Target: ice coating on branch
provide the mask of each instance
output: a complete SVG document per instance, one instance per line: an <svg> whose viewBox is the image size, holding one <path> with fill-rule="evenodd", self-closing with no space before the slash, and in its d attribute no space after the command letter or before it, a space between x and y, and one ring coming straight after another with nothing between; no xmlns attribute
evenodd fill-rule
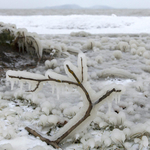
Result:
<svg viewBox="0 0 150 150"><path fill-rule="evenodd" d="M111 94L107 96L107 98L102 100L96 107L100 107L101 106L105 103L111 103L114 99L117 103L120 102L120 97L125 91L125 87L121 85L117 84L112 84L108 86L106 86L99 92L94 95L96 96L93 96L93 99L96 104L97 100L108 92L114 89L115 91L111 93ZM117 91L119 92L116 92Z"/></svg>
<svg viewBox="0 0 150 150"><path fill-rule="evenodd" d="M78 67L81 74L81 79L82 77L81 81L83 82L86 82L87 80L87 62L85 54L81 53L79 53L78 58Z"/></svg>
<svg viewBox="0 0 150 150"><path fill-rule="evenodd" d="M87 85L86 83L87 78L84 78L83 81L85 81L85 83L83 84L87 91L91 96L92 100L96 102L99 98L106 94L107 92L112 90L113 89L120 91L118 92L113 92L108 96L101 102L96 105L91 112L89 117L74 130L70 135L70 136L77 132L81 131L83 129L88 126L96 115L97 110L100 106L106 102L112 102L115 98L118 103L120 99L120 95L124 93L125 91L124 87L121 85L113 84L106 87L101 91L97 93L94 92L96 94L91 94L93 91L88 83ZM60 129L58 133L55 134L52 138L52 139L56 139L65 133L65 131L67 131L69 127L74 125L75 124L84 116L89 105L87 98L84 92L79 88L78 89L80 93L83 98L83 106L79 111L74 117L74 118L69 121L64 127ZM82 75L79 76L78 72L83 75L83 77L87 75L87 71L86 62L84 58L85 57L84 54L80 54L78 58L78 68L74 66L74 65L69 62L67 62L66 61L65 66L68 65L69 67L77 76L80 82L82 81L82 76ZM74 81L74 82L78 82L73 78L75 78L71 72L69 72L67 66L66 68L66 72L70 79ZM85 66L85 71L83 67L83 74L82 72L82 65ZM58 78L57 75L54 75L55 78ZM82 59L82 64L81 61L81 57ZM62 76L59 77L62 79ZM64 76L63 77L64 79ZM94 96L95 95L97 96Z"/></svg>
<svg viewBox="0 0 150 150"><path fill-rule="evenodd" d="M54 140L63 135L69 128L75 124L85 115L88 105L83 105L83 106L78 112L66 125L61 128L60 129L55 135L54 134L52 138L51 136L51 140ZM91 122L96 115L96 113L95 108L91 113L90 117L89 117L76 128L75 129L75 130L68 135L68 138L71 137L77 133L78 133L86 128L87 128L87 127Z"/></svg>
<svg viewBox="0 0 150 150"><path fill-rule="evenodd" d="M45 77L47 78L51 77L50 78L58 80L58 82L62 83L61 82L62 80L66 80L71 81L67 76L63 75L53 72L53 70L48 70L47 72L46 70ZM57 84L56 83L56 82L52 80L52 82L50 81L49 83L53 85L53 84ZM55 83L54 83L54 82L55 82Z"/></svg>
<svg viewBox="0 0 150 150"><path fill-rule="evenodd" d="M66 61L64 64L64 66L66 73L68 76L69 77L62 75L61 75L52 71L53 70L48 70L45 74L46 77L51 79L53 80L49 82L52 86L52 93L54 93L54 85L56 86L57 92L57 99L59 99L59 94L60 90L59 86L61 86L58 84L63 84L62 80L63 81L72 81L77 82L78 79L80 83L81 82L84 82L82 81L86 82L87 80L87 71L86 58L84 54L80 53L78 57L78 67L74 66L70 61ZM57 82L57 84L55 83L53 82Z"/></svg>
<svg viewBox="0 0 150 150"><path fill-rule="evenodd" d="M88 81L87 80L87 63L85 54L81 53L79 53L78 58L78 67L74 66L70 61L66 61L64 64L65 71L69 78L74 81L77 82L77 81L74 76L71 72L71 69L77 77L81 83L84 82ZM70 67L70 71L69 69Z"/></svg>
<svg viewBox="0 0 150 150"><path fill-rule="evenodd" d="M81 81L81 75L79 69L75 66L69 61L65 61L64 65L65 71L67 75L72 81L77 82L77 81L71 72L72 70L74 72L77 77L78 77L79 81Z"/></svg>
<svg viewBox="0 0 150 150"><path fill-rule="evenodd" d="M6 77L9 81L10 80L12 79L8 76L14 76L19 77L18 79L16 77L16 79L12 78L17 81L17 80L26 80L24 79L19 79L20 77L21 77L26 78L42 79L46 79L46 77L42 75L34 73L32 73L24 71L16 71L8 70L6 73Z"/></svg>
<svg viewBox="0 0 150 150"><path fill-rule="evenodd" d="M92 98L93 102L97 102L98 99L107 93L107 92L112 90L113 89L121 91L119 92L113 92L107 97L102 101L96 104L93 108L90 114L90 117L89 117L76 128L69 136L69 137L75 135L77 133L78 133L87 127L96 116L97 112L97 111L102 104L103 106L103 104L108 102L112 102L112 99L113 101L115 97L119 97L118 96L120 92L120 95L124 93L125 91L124 87L121 85L112 84L111 86L108 86L104 88L105 89L100 92L95 94L98 95L94 97L94 95ZM83 98L83 106L78 112L65 126L60 129L58 133L55 134L52 138L52 140L54 140L56 139L65 133L68 129L79 121L84 116L89 105L88 101L85 94L82 90L78 89L79 90L81 95ZM119 98L115 98L117 99Z"/></svg>
<svg viewBox="0 0 150 150"><path fill-rule="evenodd" d="M11 84L11 88L12 90L15 82L17 83L18 81L20 84L20 88L22 91L23 85L26 81L29 85L29 91L31 88L35 88L37 84L37 82L33 80L27 80L30 79L36 79L34 80L38 79L36 80L40 79L43 80L41 79L46 79L46 77L42 75L28 72L24 71L16 71L8 70L6 73L6 78L8 82L9 80Z"/></svg>
<svg viewBox="0 0 150 150"><path fill-rule="evenodd" d="M51 140L55 140L57 139L66 133L69 129L77 124L78 124L74 129L70 134L66 136L68 137L72 137L76 133L78 133L86 128L92 121L96 116L97 115L97 111L102 104L107 103L111 103L115 98L118 103L120 99L120 95L125 91L123 87L120 85L113 84L106 87L104 89L97 93L92 89L90 85L87 81L87 71L86 58L84 54L80 53L78 57L78 67L74 66L71 62L65 62L65 69L67 76L56 73L51 70L48 70L45 74L45 76L32 73L30 73L22 71L8 71L6 77L7 75L7 80L11 81L13 79L16 81L21 80L21 82L25 82L27 80L31 85L35 88L40 83L40 85L44 82L41 83L39 81L43 80L44 80L49 83L55 88L56 86L57 92L57 96L59 99L60 85L68 86L71 87L79 87L77 88L81 95L83 100L83 104L82 108L74 107L75 116L55 134L51 137ZM44 127L47 123L48 119L45 115L40 118L40 120L39 124L42 124ZM44 105L41 107L43 112L47 115L49 115L51 109ZM87 111L89 108L89 113L90 113L88 117L86 117ZM83 116L85 120L81 122L78 125L79 120L83 120ZM62 112L68 112L67 108ZM110 141L106 141L107 145L109 145ZM92 108L90 111L90 106L94 106ZM57 118L53 119L51 120L56 120L57 122ZM101 102L100 98L102 98ZM16 78L13 77L15 76ZM34 99L36 98L31 98Z"/></svg>

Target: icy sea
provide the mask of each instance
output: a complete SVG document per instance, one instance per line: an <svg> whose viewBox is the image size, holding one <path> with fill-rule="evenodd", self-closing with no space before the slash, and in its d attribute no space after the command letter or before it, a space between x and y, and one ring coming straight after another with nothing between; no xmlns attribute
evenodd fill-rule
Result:
<svg viewBox="0 0 150 150"><path fill-rule="evenodd" d="M92 122L85 128L83 132L78 132L59 145L64 150L150 150L150 69L150 10L45 10L36 9L38 10L0 10L0 22L7 24L15 24L17 28L16 32L21 28L27 29L26 35L32 35L39 41L40 45L43 49L52 49L60 55L54 55L53 60L49 59L35 68L26 71L42 75L42 78L49 74L56 78L61 78L60 74L74 81L64 67L64 63L70 64L76 74L81 66L79 54L84 53L88 62L83 65L86 69L82 73L87 81L83 84L87 90L93 102L106 93L112 88L119 88L124 89L122 95L118 94L110 95L98 109L95 116L93 114ZM7 81L3 78L0 85L0 150L54 150L54 148L37 138L28 134L24 127L28 126L36 130L45 137L53 137L61 135L67 128L63 125L70 122L74 124L74 117L80 113L82 114L85 110L82 110L84 104L85 100L85 96L81 94L78 88L61 85L53 83L46 83L41 90L35 93L28 92L28 83L21 82ZM25 72L21 73L15 71L14 75L19 75L28 76L29 74ZM35 88L38 84L31 83L33 87L29 86L31 88ZM5 72L9 70L4 68ZM9 73L12 74L11 70Z"/></svg>
<svg viewBox="0 0 150 150"><path fill-rule="evenodd" d="M34 32L35 32L39 34L68 34L72 32L84 31L89 32L94 34L107 33L150 33L150 10L95 10L49 10L45 9L41 10L21 10L17 9L19 10L0 10L0 21L7 23L9 23L16 24L18 28L25 28L29 30L27 31Z"/></svg>

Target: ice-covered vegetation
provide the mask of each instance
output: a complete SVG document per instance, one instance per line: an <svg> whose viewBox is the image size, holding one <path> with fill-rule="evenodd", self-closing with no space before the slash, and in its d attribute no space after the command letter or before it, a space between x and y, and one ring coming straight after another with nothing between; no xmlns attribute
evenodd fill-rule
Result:
<svg viewBox="0 0 150 150"><path fill-rule="evenodd" d="M74 149L93 149L91 150L102 149L138 150L147 150L150 148L149 144L150 138L150 121L149 116L150 108L149 99L150 95L149 92L150 88L149 83L150 64L149 55L150 46L149 44L150 40L149 35L144 34L134 35L107 35L107 36L87 34L78 33L71 35L40 35L45 47L47 40L51 43L59 43L57 48L60 49L59 45L63 45L65 52L51 60L47 60L44 64L28 71L7 71L7 79L11 81L11 87L7 81L6 86L1 84L0 91L0 110L1 112L0 117L1 121L0 128L0 145L3 149L20 150L20 146L16 141L26 141L21 144L25 146L23 150L29 149L33 150L37 149L50 150L55 149L39 139L29 135L25 128L33 135L46 138L49 142L54 141L54 145L50 143L52 146L58 145L63 149L69 150ZM108 93L114 88L120 92L114 92L103 101L107 103L97 101ZM120 97L122 89L125 93ZM91 99L86 96L86 90ZM79 121L83 119L83 121L80 125ZM117 105L113 100L115 97Z"/></svg>
<svg viewBox="0 0 150 150"><path fill-rule="evenodd" d="M38 58L41 59L43 55L43 53L45 53L50 56L59 56L62 54L68 55L67 51L78 52L76 49L67 47L67 46L64 42L63 44L61 43L51 42L51 40L48 40L33 32L33 33L27 31L27 29L23 28L17 28L16 25L12 24L6 24L2 22L0 22L0 44L6 44L11 46L15 49L18 49L18 51L23 53L26 52L31 55L37 55Z"/></svg>
<svg viewBox="0 0 150 150"><path fill-rule="evenodd" d="M60 88L61 88L65 89L66 87L77 88L79 91L83 99L83 105L81 109L76 108L78 111L74 117L55 134L50 138L46 139L33 130L28 127L25 128L27 131L35 136L39 136L42 141L46 141L46 143L55 147L55 148L59 148L59 144L67 138L70 137L75 137L75 134L77 134L84 129L92 122L96 115L97 111L101 105L102 105L106 102L110 104L115 99L117 103L120 101L120 97L123 92L125 91L123 87L119 85L115 85L115 84L110 85L99 92L95 93L91 88L88 82L87 81L87 67L86 58L84 54L80 53L78 57L78 67L74 66L71 62L67 61L64 63L65 71L67 75L68 76L61 75L56 73L49 70L45 73L45 77L38 74L34 74L29 72L13 71L7 71L6 78L7 76L7 80L11 82L11 88L12 90L15 82L20 82L20 87L22 91L23 82L27 82L29 84L29 91L32 92L39 90L44 83L47 82L53 86L56 86L57 94L57 98L59 98L59 94ZM48 123L56 125L60 118L54 115L52 117L52 115L47 118L46 116L41 116L40 119L43 125L47 124L47 121ZM42 104L42 111L48 116L50 112L49 107L53 107L48 103L49 102ZM32 88L31 90L30 88L31 86Z"/></svg>

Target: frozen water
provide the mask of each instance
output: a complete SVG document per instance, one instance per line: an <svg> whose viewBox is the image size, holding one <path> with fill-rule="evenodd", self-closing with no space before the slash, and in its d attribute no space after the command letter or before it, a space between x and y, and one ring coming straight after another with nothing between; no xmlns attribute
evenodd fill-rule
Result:
<svg viewBox="0 0 150 150"><path fill-rule="evenodd" d="M150 17L137 17L133 16L129 17L123 16L113 16L85 15L68 15L66 16L57 15L53 16L0 16L0 21L4 22L5 23L9 23L16 24L18 28L25 28L30 32L35 32L39 34L71 34L69 33L74 32L85 31L94 34L98 34L119 33L117 34L124 33L132 34L141 33L150 33L150 27L149 29L150 23Z"/></svg>

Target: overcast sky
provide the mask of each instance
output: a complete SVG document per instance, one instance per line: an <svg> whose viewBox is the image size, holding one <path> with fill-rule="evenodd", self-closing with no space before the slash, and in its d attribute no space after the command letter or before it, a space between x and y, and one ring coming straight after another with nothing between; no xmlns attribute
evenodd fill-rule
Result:
<svg viewBox="0 0 150 150"><path fill-rule="evenodd" d="M0 0L0 8L33 8L41 8L49 6L61 5L68 4L75 4L79 5L83 7L87 7L97 5L104 5L116 8L146 8L150 8L150 0Z"/></svg>

